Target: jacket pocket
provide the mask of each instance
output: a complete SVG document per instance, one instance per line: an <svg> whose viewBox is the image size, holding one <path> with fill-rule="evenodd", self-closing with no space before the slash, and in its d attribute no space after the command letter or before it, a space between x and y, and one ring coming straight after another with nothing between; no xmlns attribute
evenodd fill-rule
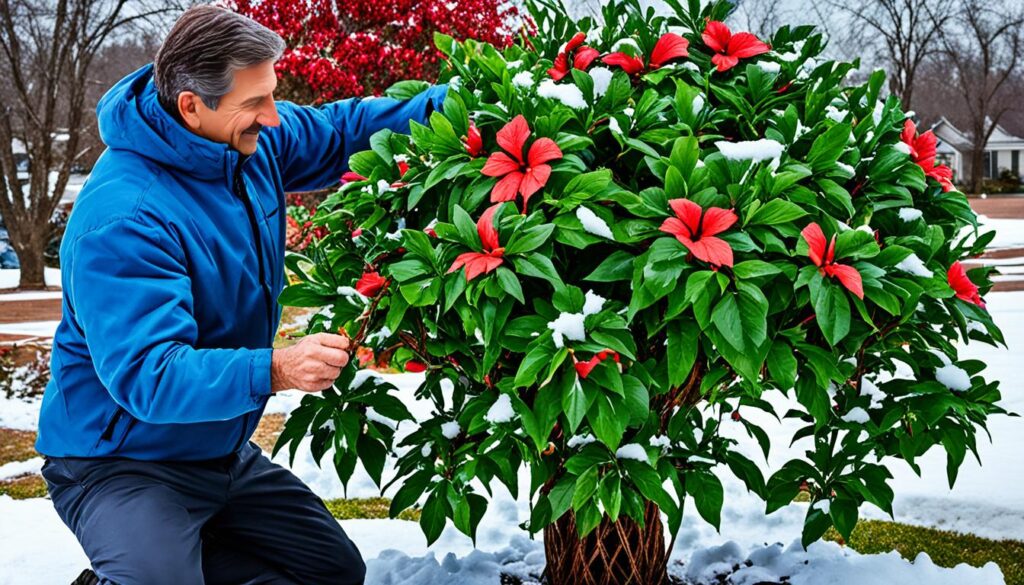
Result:
<svg viewBox="0 0 1024 585"><path fill-rule="evenodd" d="M117 406L114 412L108 420L101 434L94 445L93 452L97 450L103 442L113 441L116 435L119 426L123 427L122 434L118 440L118 447L123 442L124 436L134 420L123 407ZM132 421L123 421L127 417Z"/></svg>

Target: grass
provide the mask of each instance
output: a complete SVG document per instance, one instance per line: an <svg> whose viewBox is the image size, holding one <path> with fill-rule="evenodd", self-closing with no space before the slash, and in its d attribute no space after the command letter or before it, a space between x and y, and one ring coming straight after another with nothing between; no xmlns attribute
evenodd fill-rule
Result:
<svg viewBox="0 0 1024 585"><path fill-rule="evenodd" d="M48 492L44 479L40 475L32 474L0 481L0 495L7 495L16 500L46 497Z"/></svg>
<svg viewBox="0 0 1024 585"><path fill-rule="evenodd" d="M340 520L357 519L389 519L388 513L391 500L383 497L376 498L334 499L324 501L328 509L334 517ZM403 520L418 521L421 513L419 508L411 508L400 513L398 518Z"/></svg>
<svg viewBox="0 0 1024 585"><path fill-rule="evenodd" d="M34 445L36 438L36 433L33 431L29 431L0 428L0 465L16 461L22 461L30 459L39 455L34 449Z"/></svg>
<svg viewBox="0 0 1024 585"><path fill-rule="evenodd" d="M951 567L961 563L979 567L990 561L995 562L1002 570L1007 585L1024 585L1024 542L1012 540L992 540L968 534L877 520L861 520L856 526L847 545L861 554L874 554L897 550L904 558L912 560L921 552L925 552L938 566ZM823 538L837 542L841 536L831 528Z"/></svg>

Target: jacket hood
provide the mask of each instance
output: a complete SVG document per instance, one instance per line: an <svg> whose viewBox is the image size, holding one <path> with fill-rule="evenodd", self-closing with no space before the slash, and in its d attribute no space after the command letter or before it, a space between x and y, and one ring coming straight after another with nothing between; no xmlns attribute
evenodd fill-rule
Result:
<svg viewBox="0 0 1024 585"><path fill-rule="evenodd" d="M238 153L233 153L228 145L214 142L190 132L171 116L159 103L153 77L153 64L148 64L123 78L104 95L97 107L99 130L102 141L111 149L130 151L168 168L186 173L197 178L210 179L227 176L231 165Z"/></svg>

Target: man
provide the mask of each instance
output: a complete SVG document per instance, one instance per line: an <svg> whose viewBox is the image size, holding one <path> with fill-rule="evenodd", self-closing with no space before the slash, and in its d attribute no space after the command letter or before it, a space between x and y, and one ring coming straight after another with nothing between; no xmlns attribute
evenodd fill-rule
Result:
<svg viewBox="0 0 1024 585"><path fill-rule="evenodd" d="M422 121L443 101L447 87L438 85L407 101L351 99L314 108L274 101L275 63L284 49L280 37L253 21L217 7L202 6L188 10L171 29L154 62L123 79L98 104L99 130L107 147L75 204L62 244L63 317L53 342L52 377L42 402L37 449L47 457L42 471L57 512L81 543L101 584L221 583L362 584L365 568L357 549L317 497L293 474L268 460L249 440L273 391L294 388L313 393L329 386L349 360L347 338L328 334L313 335L286 349L270 349L281 313L276 300L284 284L285 192L317 189L336 184L350 154L368 147L370 135L383 127L407 133L410 119Z"/></svg>

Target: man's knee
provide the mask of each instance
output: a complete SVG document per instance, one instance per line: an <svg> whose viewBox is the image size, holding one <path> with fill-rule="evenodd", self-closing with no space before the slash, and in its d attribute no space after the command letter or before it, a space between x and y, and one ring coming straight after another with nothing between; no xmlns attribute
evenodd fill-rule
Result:
<svg viewBox="0 0 1024 585"><path fill-rule="evenodd" d="M346 535L341 531L340 540L324 547L323 565L321 569L324 578L323 585L363 585L365 579L366 569L365 563L358 549Z"/></svg>

